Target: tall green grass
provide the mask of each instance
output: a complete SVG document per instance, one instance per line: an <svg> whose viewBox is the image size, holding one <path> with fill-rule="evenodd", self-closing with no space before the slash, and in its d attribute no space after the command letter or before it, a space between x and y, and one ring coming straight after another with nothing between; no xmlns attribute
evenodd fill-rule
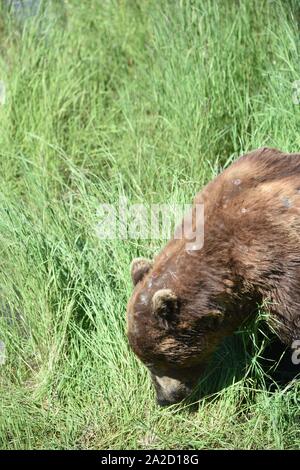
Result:
<svg viewBox="0 0 300 470"><path fill-rule="evenodd" d="M129 350L125 334L125 309L131 290L129 263L137 255L152 256L164 245L164 240L99 240L95 232L99 203L116 202L125 195L131 203L189 202L205 183L244 151L264 145L273 146L289 151L300 151L299 108L293 100L293 83L300 78L299 43L299 7L296 1L239 0L215 1L74 0L65 3L64 19L54 13L47 19L31 20L21 26L2 4L0 19L0 78L7 86L6 104L0 107L0 338L6 345L7 361L0 369L0 446L5 449L116 448L299 448L299 386L296 382L269 390L261 361L268 338L261 339L262 320L246 326L219 349L198 388L206 397L193 407L186 404L166 409L157 409L148 374Z"/></svg>

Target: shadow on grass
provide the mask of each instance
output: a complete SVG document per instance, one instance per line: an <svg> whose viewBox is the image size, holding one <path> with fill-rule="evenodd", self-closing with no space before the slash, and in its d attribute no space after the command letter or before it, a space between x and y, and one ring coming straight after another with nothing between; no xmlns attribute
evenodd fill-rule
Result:
<svg viewBox="0 0 300 470"><path fill-rule="evenodd" d="M201 380L191 396L186 403L192 412L199 406L199 401L204 398L209 402L217 398L217 394L232 385L247 377L253 383L256 390L265 390L270 393L284 389L294 380L300 379L300 364L294 364L292 360L292 350L281 343L277 336L267 331L267 327L259 330L249 336L249 332L242 331L233 336L228 338L223 342L215 353L210 363L204 376Z"/></svg>

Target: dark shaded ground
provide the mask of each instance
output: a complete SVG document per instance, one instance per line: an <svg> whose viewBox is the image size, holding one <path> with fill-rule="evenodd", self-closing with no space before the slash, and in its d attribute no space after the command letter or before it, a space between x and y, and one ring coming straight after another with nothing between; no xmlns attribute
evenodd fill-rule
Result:
<svg viewBox="0 0 300 470"><path fill-rule="evenodd" d="M292 358L293 350L282 344L275 335L272 339L272 343L266 347L263 354L263 358L259 359L264 370L270 377L266 382L270 389L273 389L276 384L283 388L300 374L300 364L293 364ZM274 365L270 370L270 365Z"/></svg>
<svg viewBox="0 0 300 470"><path fill-rule="evenodd" d="M254 380L255 388L267 388L270 392L274 392L279 389L284 389L293 379L300 379L300 364L294 364L292 361L293 350L282 344L275 334L269 332L267 326L262 327L251 336L251 329L247 332L238 333L224 341L214 355L208 367L205 375L188 401L192 403L207 396L211 396L243 378L246 375Z"/></svg>

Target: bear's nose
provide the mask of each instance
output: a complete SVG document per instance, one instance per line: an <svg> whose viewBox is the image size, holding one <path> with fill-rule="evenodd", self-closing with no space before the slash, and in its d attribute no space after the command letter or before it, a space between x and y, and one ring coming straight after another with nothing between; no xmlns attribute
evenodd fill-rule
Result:
<svg viewBox="0 0 300 470"><path fill-rule="evenodd" d="M175 400L163 398L157 398L157 403L160 407L164 407L172 405L182 400Z"/></svg>
<svg viewBox="0 0 300 470"><path fill-rule="evenodd" d="M166 396L160 393L157 393L157 398L156 400L158 405L162 407L164 407L169 406L174 404L179 403L186 398L188 394L186 393L180 393L176 392L178 393L170 394L170 395L166 397Z"/></svg>
<svg viewBox="0 0 300 470"><path fill-rule="evenodd" d="M168 406L172 404L170 401L163 398L160 399L159 397L156 401L157 401L157 403L160 407L164 407Z"/></svg>

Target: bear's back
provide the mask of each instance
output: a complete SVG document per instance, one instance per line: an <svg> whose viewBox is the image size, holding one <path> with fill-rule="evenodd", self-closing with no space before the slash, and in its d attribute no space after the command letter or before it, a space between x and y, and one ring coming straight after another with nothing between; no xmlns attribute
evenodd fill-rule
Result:
<svg viewBox="0 0 300 470"><path fill-rule="evenodd" d="M284 223L290 226L298 226L300 218L300 154L287 154L273 148L261 148L241 157L206 186L195 198L195 203L204 203L205 221L209 226L216 221L224 220L227 225L235 221L241 228L251 222L265 225L266 219L270 224Z"/></svg>

